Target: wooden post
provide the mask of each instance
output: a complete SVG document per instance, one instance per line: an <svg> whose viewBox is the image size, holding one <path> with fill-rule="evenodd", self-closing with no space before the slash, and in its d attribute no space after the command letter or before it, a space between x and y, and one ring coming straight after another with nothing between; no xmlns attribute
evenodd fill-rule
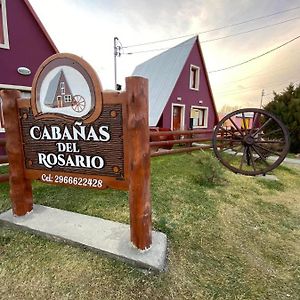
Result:
<svg viewBox="0 0 300 300"><path fill-rule="evenodd" d="M152 242L152 229L150 191L150 147L149 142L150 140L148 122L148 80L141 77L130 77L126 79L126 86L128 98L128 141L129 147L128 151L129 163L129 193L130 215L131 241L138 249L143 250L150 249Z"/></svg>
<svg viewBox="0 0 300 300"><path fill-rule="evenodd" d="M13 214L17 216L22 216L31 211L33 206L31 181L25 178L24 159L23 148L19 125L19 118L17 100L21 95L20 91L12 90L2 90L0 95L3 100L3 110L5 123L6 139L6 149L9 165L9 170L10 196L12 203Z"/></svg>

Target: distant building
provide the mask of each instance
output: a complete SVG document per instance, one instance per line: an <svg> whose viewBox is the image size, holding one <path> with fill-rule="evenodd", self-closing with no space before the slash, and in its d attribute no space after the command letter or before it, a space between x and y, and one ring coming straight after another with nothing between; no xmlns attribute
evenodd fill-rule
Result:
<svg viewBox="0 0 300 300"><path fill-rule="evenodd" d="M169 128L173 130L182 130L191 128L198 129L211 129L218 123L218 117L211 89L207 72L198 37L194 37L186 41L137 66L133 72L133 76L141 76L149 79L149 125L154 127Z"/></svg>

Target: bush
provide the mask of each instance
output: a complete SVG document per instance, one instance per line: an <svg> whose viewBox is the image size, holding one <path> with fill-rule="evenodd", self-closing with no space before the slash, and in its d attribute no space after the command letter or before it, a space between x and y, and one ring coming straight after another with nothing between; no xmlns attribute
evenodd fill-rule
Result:
<svg viewBox="0 0 300 300"><path fill-rule="evenodd" d="M291 83L282 93L278 94L274 91L274 99L265 106L265 109L270 112L277 116L287 127L289 131L291 140L291 144L290 151L294 153L300 153L300 84L296 87Z"/></svg>
<svg viewBox="0 0 300 300"><path fill-rule="evenodd" d="M196 175L196 182L202 185L211 186L224 184L226 182L225 171L222 165L212 153L202 151L200 159L196 162L198 163L200 172Z"/></svg>

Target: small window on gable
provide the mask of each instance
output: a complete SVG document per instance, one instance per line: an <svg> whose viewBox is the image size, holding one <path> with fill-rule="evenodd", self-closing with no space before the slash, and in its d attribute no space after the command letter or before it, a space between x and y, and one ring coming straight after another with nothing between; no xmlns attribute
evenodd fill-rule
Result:
<svg viewBox="0 0 300 300"><path fill-rule="evenodd" d="M195 90L199 90L200 80L200 69L199 67L194 65L190 65L190 89Z"/></svg>
<svg viewBox="0 0 300 300"><path fill-rule="evenodd" d="M207 128L208 124L208 107L191 106L191 116L192 120L193 128Z"/></svg>
<svg viewBox="0 0 300 300"><path fill-rule="evenodd" d="M6 4L6 0L0 0L0 48L9 49L9 45L8 32L7 23Z"/></svg>

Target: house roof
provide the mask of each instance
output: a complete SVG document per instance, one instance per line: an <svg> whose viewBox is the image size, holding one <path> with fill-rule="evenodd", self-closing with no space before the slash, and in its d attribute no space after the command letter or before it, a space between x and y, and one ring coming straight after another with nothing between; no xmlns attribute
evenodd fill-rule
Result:
<svg viewBox="0 0 300 300"><path fill-rule="evenodd" d="M52 105L55 99L55 97L57 89L59 82L60 79L63 73L63 70L60 70L52 79L49 84L49 85L45 99L44 104L47 105Z"/></svg>
<svg viewBox="0 0 300 300"><path fill-rule="evenodd" d="M33 9L28 0L22 0L14 1L6 0L3 7L6 13L6 18L8 37L7 47L0 47L0 58L1 62L0 79L0 89L16 89L24 91L30 91L35 73L43 61L50 56L58 52L58 50ZM21 67L25 67L31 71L31 74L27 74L26 76L18 71ZM35 44L35 48L31 46Z"/></svg>
<svg viewBox="0 0 300 300"><path fill-rule="evenodd" d="M160 54L137 66L133 72L133 76L140 76L148 78L149 82L149 126L156 126L174 88L191 50L197 39L196 36Z"/></svg>
<svg viewBox="0 0 300 300"><path fill-rule="evenodd" d="M41 29L44 34L51 45L54 51L57 53L59 52L57 48L47 31L39 18L35 12L33 8L29 2L28 0L23 0L26 5L28 8L30 12L36 21L38 25Z"/></svg>

